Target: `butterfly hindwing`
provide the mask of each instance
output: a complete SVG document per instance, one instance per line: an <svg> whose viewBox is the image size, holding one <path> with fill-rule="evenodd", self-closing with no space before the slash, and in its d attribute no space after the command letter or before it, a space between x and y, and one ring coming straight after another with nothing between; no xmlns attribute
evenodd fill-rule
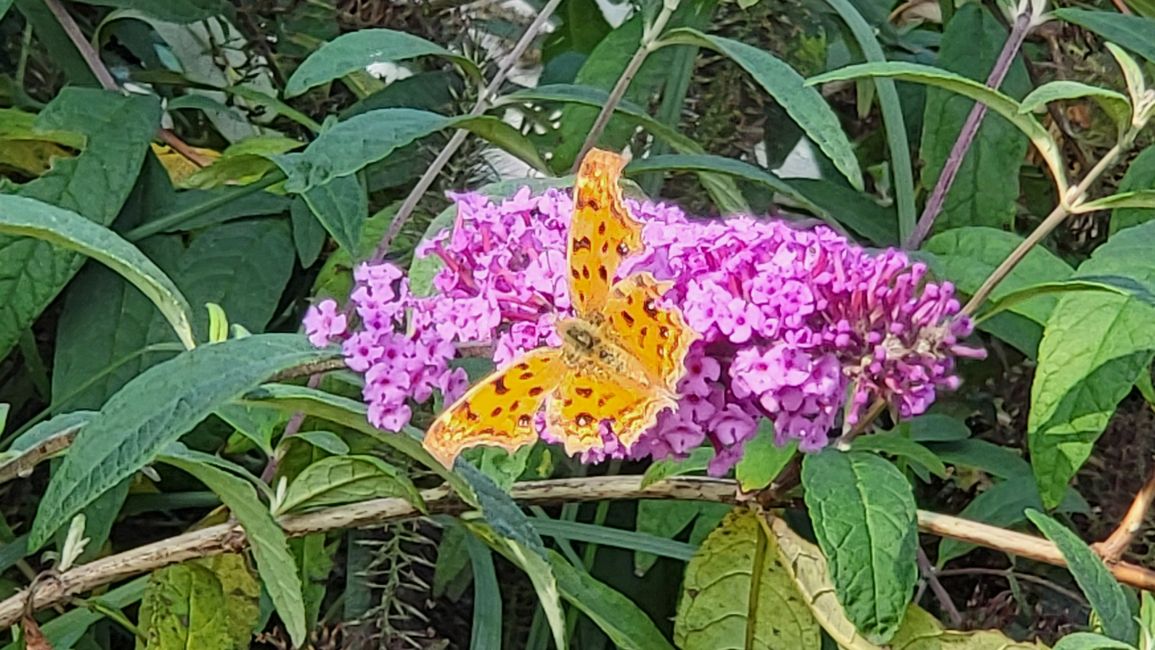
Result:
<svg viewBox="0 0 1155 650"><path fill-rule="evenodd" d="M494 445L512 451L537 439L534 420L544 401L557 388L565 373L565 365L560 350L553 348L540 348L529 352L506 367L492 374L471 389L439 417L427 431L424 446L447 467L451 467L456 456L465 448L483 444Z"/></svg>
<svg viewBox="0 0 1155 650"><path fill-rule="evenodd" d="M670 283L657 282L651 274L644 272L632 275L615 284L607 301L599 334L604 339L610 341L630 355L647 375L650 382L671 392L676 391L676 386L684 371L684 361L690 346L700 336L687 325L680 311L659 306L658 301Z"/></svg>
<svg viewBox="0 0 1155 650"><path fill-rule="evenodd" d="M611 373L592 360L573 368L546 404L546 422L552 434L563 441L567 453L572 454L601 448L603 443L600 433L600 422L606 421L614 435L627 447L632 446L644 431L653 425L659 412L664 408L673 406L674 402L669 396L655 393L654 389L626 376Z"/></svg>
<svg viewBox="0 0 1155 650"><path fill-rule="evenodd" d="M625 162L621 156L611 152L595 149L590 151L582 161L576 180L574 198L574 214L571 222L568 254L569 282L571 301L578 316L587 318L603 308L619 266L626 257L642 249L642 226L628 212L622 200L619 181Z"/></svg>

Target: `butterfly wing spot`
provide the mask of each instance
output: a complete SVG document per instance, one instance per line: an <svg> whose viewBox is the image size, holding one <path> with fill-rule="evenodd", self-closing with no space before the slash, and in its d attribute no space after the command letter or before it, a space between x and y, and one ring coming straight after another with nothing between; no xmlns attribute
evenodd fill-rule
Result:
<svg viewBox="0 0 1155 650"><path fill-rule="evenodd" d="M599 265L598 270L598 275L600 279L604 281L608 281L608 273L607 268L603 265Z"/></svg>
<svg viewBox="0 0 1155 650"><path fill-rule="evenodd" d="M659 335L664 339L668 339L671 335L670 328L664 324L659 327Z"/></svg>
<svg viewBox="0 0 1155 650"><path fill-rule="evenodd" d="M604 256L607 252L608 254L609 245L608 241L604 241L602 244L601 248L601 252Z"/></svg>
<svg viewBox="0 0 1155 650"><path fill-rule="evenodd" d="M584 237L577 238L573 240L573 250L577 251L582 250L591 250L591 242L589 236L582 236Z"/></svg>
<svg viewBox="0 0 1155 650"><path fill-rule="evenodd" d="M572 270L571 268L571 274L572 278L576 280L581 278L581 274L579 270L577 268L573 268ZM579 295L585 295L580 293L579 291Z"/></svg>
<svg viewBox="0 0 1155 650"><path fill-rule="evenodd" d="M581 274L584 280L590 280L591 276L588 266L583 265L581 270Z"/></svg>
<svg viewBox="0 0 1155 650"><path fill-rule="evenodd" d="M621 318L625 323L629 327L633 327L635 323L634 317L630 315L628 311L623 310L620 313Z"/></svg>
<svg viewBox="0 0 1155 650"><path fill-rule="evenodd" d="M593 393L593 389L589 387L578 387L574 389L577 394L584 398L589 398Z"/></svg>
<svg viewBox="0 0 1155 650"><path fill-rule="evenodd" d="M604 235L607 227L605 222L603 221L598 224L598 235ZM605 252L605 248L603 246L603 252Z"/></svg>
<svg viewBox="0 0 1155 650"><path fill-rule="evenodd" d="M511 368L494 373L473 387L461 398L438 417L428 430L423 444L430 453L447 467L451 467L456 456L465 448L482 444L496 445L511 451L537 440L537 432L533 425L533 420L549 393L553 391L561 381L565 371L565 363L559 350L552 348L539 348L528 353Z"/></svg>
<svg viewBox="0 0 1155 650"><path fill-rule="evenodd" d="M630 247L626 243L622 242L618 244L616 249L619 254L623 256L627 256L630 252Z"/></svg>
<svg viewBox="0 0 1155 650"><path fill-rule="evenodd" d="M669 285L655 280L649 273L638 273L621 280L613 288L605 309L612 316L600 325L596 335L621 348L633 361L633 366L646 377L643 383L664 387L672 392L685 369L683 363L690 344L699 337L686 323L678 309L659 307L658 300Z"/></svg>
<svg viewBox="0 0 1155 650"><path fill-rule="evenodd" d="M643 308L647 315L653 318L657 316L658 310L655 302L653 299L649 299L644 302Z"/></svg>
<svg viewBox="0 0 1155 650"><path fill-rule="evenodd" d="M580 427L586 427L590 425L593 421L593 416L586 412L582 412L577 415L575 419L576 424Z"/></svg>

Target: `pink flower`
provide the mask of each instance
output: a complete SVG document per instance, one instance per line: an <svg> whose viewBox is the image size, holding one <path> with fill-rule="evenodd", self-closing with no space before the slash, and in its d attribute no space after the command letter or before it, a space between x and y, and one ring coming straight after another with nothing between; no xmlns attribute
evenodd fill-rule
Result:
<svg viewBox="0 0 1155 650"><path fill-rule="evenodd" d="M326 299L315 305L310 306L303 321L309 341L316 347L323 347L346 332L347 324L347 316L338 312L336 300Z"/></svg>

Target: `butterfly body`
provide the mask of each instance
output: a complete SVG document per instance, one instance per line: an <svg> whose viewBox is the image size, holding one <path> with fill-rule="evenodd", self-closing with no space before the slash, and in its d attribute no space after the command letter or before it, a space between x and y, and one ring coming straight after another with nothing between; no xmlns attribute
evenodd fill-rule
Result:
<svg viewBox="0 0 1155 650"><path fill-rule="evenodd" d="M607 431L628 449L655 422L659 411L676 406L676 388L690 344L699 336L687 326L679 311L658 304L669 283L659 282L648 273L638 273L612 283L622 259L641 249L641 224L634 220L623 205L617 182L624 162L618 155L594 149L583 162L576 185L574 213L567 259L570 273L570 292L575 315L557 322L562 347L532 349L472 388L433 423L426 435L425 446L448 467L462 448L479 444L493 444L512 450L537 440L536 416L544 406L546 427L571 454L603 448Z"/></svg>

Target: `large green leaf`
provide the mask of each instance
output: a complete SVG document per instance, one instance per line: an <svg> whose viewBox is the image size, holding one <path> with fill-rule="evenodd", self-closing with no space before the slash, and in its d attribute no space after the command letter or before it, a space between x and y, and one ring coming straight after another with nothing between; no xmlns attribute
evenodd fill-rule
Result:
<svg viewBox="0 0 1155 650"><path fill-rule="evenodd" d="M14 190L19 196L48 203L102 226L110 224L128 197L160 119L160 107L155 98L122 95L88 89L66 88L37 116L36 129L72 131L82 134L88 140L85 149L75 158L56 160L47 173ZM38 237L46 227L24 222L32 231L0 230L0 315L0 357L4 356L20 335L55 297L85 261L76 248L60 250L53 245L64 245L72 236L62 233L53 235L55 242ZM12 214L10 203L3 211L5 218L21 220L26 215ZM40 223L45 219L29 219Z"/></svg>
<svg viewBox="0 0 1155 650"><path fill-rule="evenodd" d="M464 116L450 117L427 111L404 108L385 108L366 112L341 122L324 132L301 152L269 155L288 176L285 187L288 192L307 194L309 190L322 186L336 178L351 175L370 164L384 159L398 149L434 132L453 127L466 129L490 141L539 169L544 169L544 164L531 144L515 129L497 118L488 116Z"/></svg>
<svg viewBox="0 0 1155 650"><path fill-rule="evenodd" d="M1101 621L1104 632L1116 640L1132 643L1137 639L1137 627L1124 589L1114 578L1098 555L1071 530L1039 511L1029 509L1027 516L1043 534L1057 546L1067 561L1069 569Z"/></svg>
<svg viewBox="0 0 1155 650"><path fill-rule="evenodd" d="M125 385L80 432L41 500L37 517L29 534L29 549L39 549L54 531L101 494L154 460L168 444L180 438L215 409L239 396L280 371L332 357L332 353L312 348L301 335L267 334L200 346L147 370Z"/></svg>
<svg viewBox="0 0 1155 650"><path fill-rule="evenodd" d="M284 93L286 98L296 96L314 87L377 64L400 61L427 55L434 55L450 59L472 74L479 74L476 65L466 57L449 51L437 44L408 33L385 29L364 29L345 34L321 46L300 64L287 82Z"/></svg>
<svg viewBox="0 0 1155 650"><path fill-rule="evenodd" d="M804 650L822 648L820 628L781 557L775 540L766 534L755 513L741 509L728 515L721 526L707 538L687 567L674 630L675 641L682 650L712 650L716 648L774 649L785 648Z"/></svg>
<svg viewBox="0 0 1155 650"><path fill-rule="evenodd" d="M818 92L807 86L803 77L787 64L768 52L735 40L703 33L692 29L683 28L670 31L660 42L664 44L695 45L717 51L732 59L750 74L785 110L815 144L828 156L835 166L856 189L863 190L863 180L856 155L834 112Z"/></svg>
<svg viewBox="0 0 1155 650"><path fill-rule="evenodd" d="M1081 466L1121 400L1129 392L1139 374L1147 368L1155 351L1155 331L1149 326L1155 317L1155 308L1138 296L1102 291L1083 291L1064 294L1050 315L1039 350L1038 364L1032 386L1028 434L1032 465L1045 507L1054 507L1062 498L1067 484ZM1155 221L1128 229L1095 250L1091 258L1081 264L1073 278L1114 275L1129 278L1150 291L1155 288L1155 266L1149 252L1155 244Z"/></svg>
<svg viewBox="0 0 1155 650"><path fill-rule="evenodd" d="M211 465L180 455L165 455L162 459L194 476L218 495L244 529L252 550L260 577L295 646L303 645L307 632L302 586L295 561L289 550L286 536L265 504L261 502L254 487L250 482Z"/></svg>
<svg viewBox="0 0 1155 650"><path fill-rule="evenodd" d="M951 186L934 226L941 231L962 226L989 226L998 228L1008 226L1015 213L1015 203L1019 194L1018 172L1027 149L1027 141L1014 126L998 115L987 114ZM1008 35L1002 24L982 5L971 3L960 7L945 29L938 59L940 68L980 81L987 77ZM934 187L969 114L975 103L940 87L927 90L923 133L921 141L922 185L927 189ZM1030 82L1022 59L1015 59L1003 84L1003 93L1021 99L1030 89Z"/></svg>
<svg viewBox="0 0 1155 650"><path fill-rule="evenodd" d="M576 568L556 552L550 551L550 561L562 597L589 617L609 638L615 646L624 650L674 650L654 623L633 601L590 575L587 571Z"/></svg>
<svg viewBox="0 0 1155 650"><path fill-rule="evenodd" d="M312 215L334 239L343 251L356 251L362 241L368 209L368 197L365 185L358 175L351 174L333 178L324 183L310 188L301 195Z"/></svg>
<svg viewBox="0 0 1155 650"><path fill-rule="evenodd" d="M141 251L111 231L75 213L39 201L16 196L0 195L0 241L8 234L29 238L12 242L11 248L19 249L27 242L35 241L37 246L56 246L90 256L118 273L143 293L157 307L185 347L192 347L195 343L191 325L191 310L188 302L174 283Z"/></svg>
<svg viewBox="0 0 1155 650"><path fill-rule="evenodd" d="M197 647L227 650L242 650L249 647L253 628L259 614L258 602L259 588L250 574L243 558L236 554L226 554L210 558L189 561L160 569L151 575L140 606L139 626L144 638L137 640L137 648L144 650L175 650Z"/></svg>
<svg viewBox="0 0 1155 650"><path fill-rule="evenodd" d="M1080 25L1098 34L1107 40L1115 43L1133 51L1149 61L1155 63L1155 38L1151 38L1155 31L1155 19L1140 16L1126 15L1108 11L1098 11L1086 9L1063 8L1053 11L1052 15L1062 20Z"/></svg>
<svg viewBox="0 0 1155 650"><path fill-rule="evenodd" d="M471 566L474 586L474 600L470 650L483 650L500 647L502 636L502 600L493 560L492 552L471 533L465 532L464 540ZM444 547L444 541L438 549L438 567L440 567L441 554ZM450 530L463 530L456 527Z"/></svg>
<svg viewBox="0 0 1155 650"><path fill-rule="evenodd" d="M696 502L676 500L640 500L638 504L635 527L637 532L669 540L673 539L696 519L700 511L700 506ZM637 574L642 575L652 567L659 557L655 554L639 551L634 554L634 567Z"/></svg>
<svg viewBox="0 0 1155 650"><path fill-rule="evenodd" d="M1016 642L998 630L980 630L964 632L946 629L935 617L915 605L911 605L907 612L901 628L887 650L1046 650L1046 646L1039 642Z"/></svg>
<svg viewBox="0 0 1155 650"><path fill-rule="evenodd" d="M420 494L406 475L395 467L373 456L353 455L326 458L310 465L291 482L277 513L284 513L318 507L386 497L400 497L420 508L424 507Z"/></svg>
<svg viewBox="0 0 1155 650"><path fill-rule="evenodd" d="M319 620L333 569L338 541L329 542L327 533L322 532L289 539L288 544L295 560L301 582L306 622L306 629L313 630Z"/></svg>
<svg viewBox="0 0 1155 650"><path fill-rule="evenodd" d="M917 541L916 508L910 486L905 477L889 462L873 454L828 448L820 453L807 455L803 460L802 477L806 502L820 547L826 557L839 599L849 618L866 638L874 643L885 643L895 634L913 594L913 588L917 578L916 555Z"/></svg>
<svg viewBox="0 0 1155 650"><path fill-rule="evenodd" d="M1155 189L1155 145L1146 148L1131 161L1123 178L1118 187L1120 193L1143 190L1150 190ZM1155 218L1155 208L1117 208L1112 211L1110 223L1110 232L1112 236L1123 229L1140 224Z"/></svg>
<svg viewBox="0 0 1155 650"><path fill-rule="evenodd" d="M897 62L884 62L853 65L810 78L806 82L811 85L865 77L878 78L889 78L926 84L954 92L987 105L989 109L1013 124L1029 138L1038 151L1061 190L1065 191L1067 184L1064 158L1055 140L1043 126L1032 115L1021 113L1021 104L1010 97L979 82L943 69L915 63Z"/></svg>

